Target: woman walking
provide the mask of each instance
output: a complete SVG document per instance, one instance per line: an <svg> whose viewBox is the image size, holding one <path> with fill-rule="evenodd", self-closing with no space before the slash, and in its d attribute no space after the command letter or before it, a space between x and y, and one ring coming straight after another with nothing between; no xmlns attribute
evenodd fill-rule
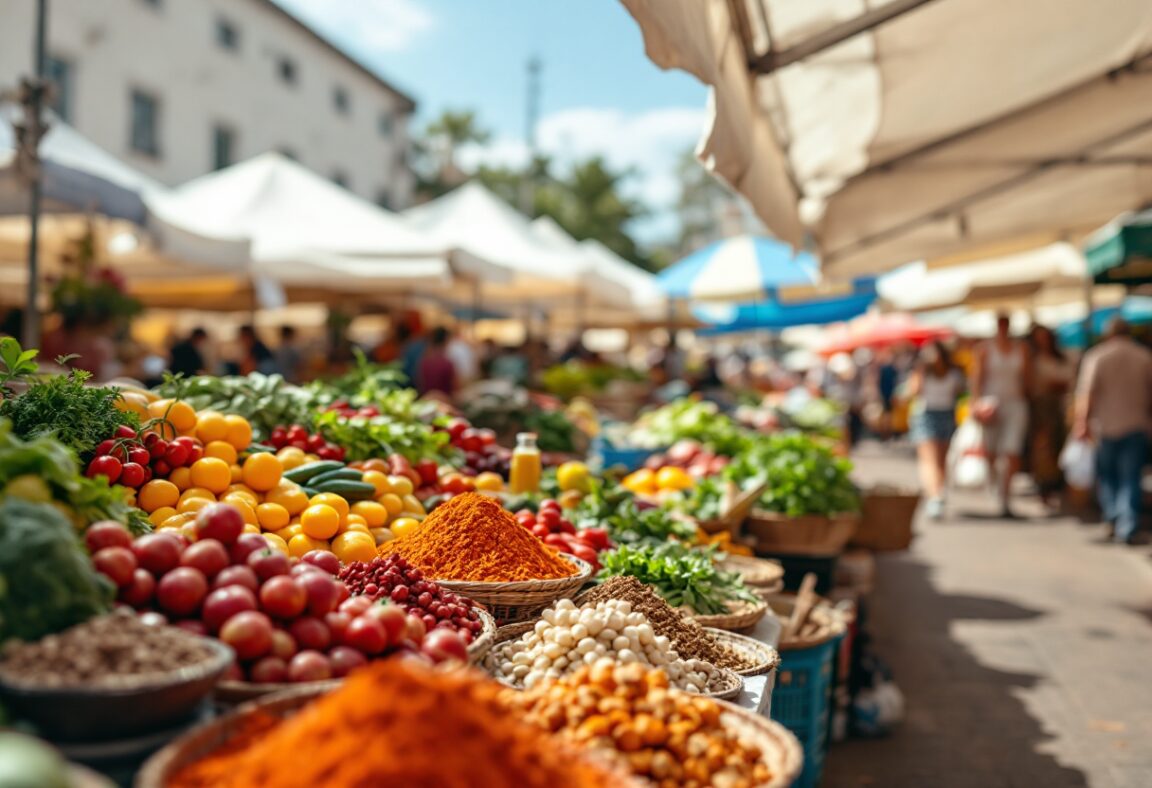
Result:
<svg viewBox="0 0 1152 788"><path fill-rule="evenodd" d="M956 404L966 385L965 375L953 362L947 349L938 341L921 350L919 362L909 381L909 394L913 399L911 429L911 436L917 447L919 470L922 486L927 497L927 515L936 521L944 515L944 494L946 487L946 460L951 439L956 426L955 417Z"/></svg>
<svg viewBox="0 0 1152 788"><path fill-rule="evenodd" d="M1053 506L1063 486L1063 478L1059 465L1059 455L1066 439L1067 397L1074 379L1075 368L1062 352L1052 331L1045 326L1035 325L1030 336L1033 358L1032 399L1030 411L1030 469L1045 506Z"/></svg>

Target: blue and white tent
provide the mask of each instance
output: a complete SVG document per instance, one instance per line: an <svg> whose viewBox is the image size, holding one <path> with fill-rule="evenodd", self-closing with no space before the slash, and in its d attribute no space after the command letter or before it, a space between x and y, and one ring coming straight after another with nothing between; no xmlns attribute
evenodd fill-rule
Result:
<svg viewBox="0 0 1152 788"><path fill-rule="evenodd" d="M670 298L698 301L753 302L774 298L786 288L814 286L820 282L819 266L815 258L808 253L795 251L790 245L774 239L743 235L716 242L686 257L658 274L658 284Z"/></svg>
<svg viewBox="0 0 1152 788"><path fill-rule="evenodd" d="M755 330L780 330L797 326L827 324L847 321L865 314L877 299L876 277L862 277L843 287L835 287L794 289L778 295L776 299L735 305L701 304L693 308L693 315L708 326L699 333L708 334L721 334Z"/></svg>

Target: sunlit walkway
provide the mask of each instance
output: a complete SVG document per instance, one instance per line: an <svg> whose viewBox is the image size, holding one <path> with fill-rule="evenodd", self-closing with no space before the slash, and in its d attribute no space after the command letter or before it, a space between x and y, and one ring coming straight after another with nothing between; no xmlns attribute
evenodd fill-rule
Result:
<svg viewBox="0 0 1152 788"><path fill-rule="evenodd" d="M1098 545L1103 527L1082 525L1070 518L1006 521L977 516L993 510L978 494L954 495L948 521L922 524L912 551L878 559L876 589L872 597L872 625L878 651L892 667L908 704L903 726L887 740L842 742L831 749L824 785L837 787L876 786L949 788L953 786L1056 788L1063 786L1134 788L1152 786L1152 549ZM864 478L893 482L914 478L912 461L872 450L860 465ZM1035 512L1034 503L1026 500L1020 511Z"/></svg>

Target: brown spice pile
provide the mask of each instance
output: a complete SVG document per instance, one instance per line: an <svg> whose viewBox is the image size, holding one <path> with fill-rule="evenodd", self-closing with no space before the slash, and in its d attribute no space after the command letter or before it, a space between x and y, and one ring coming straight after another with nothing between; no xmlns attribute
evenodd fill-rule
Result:
<svg viewBox="0 0 1152 788"><path fill-rule="evenodd" d="M651 587L632 576L615 576L587 592L581 599L582 603L596 603L610 599L630 601L633 610L643 613L647 617L656 633L669 638L675 651L684 659L697 659L719 667L742 670L753 666L742 655L719 642L697 622L671 606Z"/></svg>
<svg viewBox="0 0 1152 788"><path fill-rule="evenodd" d="M397 553L435 580L485 582L509 582L570 577L578 572L576 566L562 558L516 521L513 515L492 498L476 493L463 493L435 508L424 520L421 526L404 537L383 543L378 551L381 556Z"/></svg>
<svg viewBox="0 0 1152 788"><path fill-rule="evenodd" d="M216 653L204 639L173 627L147 625L131 612L120 610L90 620L35 642L11 642L0 654L0 676L14 683L42 687L114 687L142 683L152 678L211 659Z"/></svg>
<svg viewBox="0 0 1152 788"><path fill-rule="evenodd" d="M353 672L339 689L315 699L294 715L271 727L263 720L241 728L235 740L177 772L167 788L295 788L301 786L483 786L487 788L617 788L624 781L541 730L508 713L499 700L504 688L475 670L440 672L400 660L378 660Z"/></svg>

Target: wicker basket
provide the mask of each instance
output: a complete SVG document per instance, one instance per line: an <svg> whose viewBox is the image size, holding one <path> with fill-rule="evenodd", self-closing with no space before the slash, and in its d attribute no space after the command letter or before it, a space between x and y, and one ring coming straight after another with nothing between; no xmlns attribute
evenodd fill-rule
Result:
<svg viewBox="0 0 1152 788"><path fill-rule="evenodd" d="M783 583L784 570L779 562L752 557L735 555L725 555L719 566L723 571L738 572L746 585L757 588L766 587L772 587Z"/></svg>
<svg viewBox="0 0 1152 788"><path fill-rule="evenodd" d="M592 566L583 560L561 552L561 556L578 567L577 573L567 578L510 582L476 582L436 579L440 586L485 605L499 625L518 622L529 619L557 599L573 596L592 576Z"/></svg>
<svg viewBox="0 0 1152 788"><path fill-rule="evenodd" d="M833 638L839 637L846 632L846 620L843 614L835 609L826 600L821 600L813 608L809 616L810 626L803 632L786 640L782 639L777 647L781 651L808 649L820 645ZM797 597L791 594L780 594L771 600L770 605L774 613L785 623L790 619Z"/></svg>
<svg viewBox="0 0 1152 788"><path fill-rule="evenodd" d="M759 510L755 510L745 523L745 530L756 539L756 552L781 555L826 556L838 555L842 551L857 529L861 517L853 512L830 517L819 515L808 515L793 517Z"/></svg>
<svg viewBox="0 0 1152 788"><path fill-rule="evenodd" d="M739 600L729 603L730 612L725 614L707 615L690 613L691 617L704 627L733 631L737 632L753 628L766 614L768 610L768 603L762 600L755 603Z"/></svg>
<svg viewBox="0 0 1152 788"><path fill-rule="evenodd" d="M743 675L750 675L724 668L717 668L719 675L713 680L713 684L704 695L720 699L729 699L737 697L743 689ZM494 638L494 647L505 642L518 638L535 627L535 620L499 627ZM494 648L482 666L498 681L508 687L519 690L524 689L512 681L497 674L494 662Z"/></svg>
<svg viewBox="0 0 1152 788"><path fill-rule="evenodd" d="M211 754L227 743L237 731L243 730L247 721L253 714L262 713L285 720L324 692L318 688L297 688L297 689L247 703L229 713L191 731L152 755L137 774L134 784L135 788L166 788L173 777L183 768ZM596 760L608 774L621 776L611 784L623 786L635 784L613 767ZM588 758L583 751L572 749L570 758Z"/></svg>
<svg viewBox="0 0 1152 788"><path fill-rule="evenodd" d="M738 674L746 677L762 675L769 673L778 667L780 660L779 652L773 647L747 636L715 628L706 628L707 632L724 647L736 652L750 662L751 666L740 670L732 669Z"/></svg>
<svg viewBox="0 0 1152 788"><path fill-rule="evenodd" d="M878 551L899 551L908 549L912 541L914 516L920 500L919 492L883 489L876 489L865 492L862 501L861 523L849 542L853 546Z"/></svg>
<svg viewBox="0 0 1152 788"><path fill-rule="evenodd" d="M218 683L215 690L215 700L222 705L233 705L249 701L272 694L309 688L315 688L319 691L329 691L339 686L343 679L335 679L327 681L303 683L258 683L230 680L225 680ZM477 665L486 657L492 646L497 629L495 621L491 615L484 610L476 609L484 628L468 647L469 665Z"/></svg>
<svg viewBox="0 0 1152 788"><path fill-rule="evenodd" d="M710 520L696 520L698 526L708 534L714 534L727 532L734 538L739 537L741 527L751 511L755 503L763 493L767 486L766 480L763 484L742 491L733 497L731 504L721 516Z"/></svg>
<svg viewBox="0 0 1152 788"><path fill-rule="evenodd" d="M744 744L757 746L761 753L761 760L771 769L772 777L768 782L760 784L755 788L786 788L794 784L803 767L803 754L801 746L796 737L783 726L767 718L724 701L719 701L722 708L721 723L726 729L736 735Z"/></svg>

